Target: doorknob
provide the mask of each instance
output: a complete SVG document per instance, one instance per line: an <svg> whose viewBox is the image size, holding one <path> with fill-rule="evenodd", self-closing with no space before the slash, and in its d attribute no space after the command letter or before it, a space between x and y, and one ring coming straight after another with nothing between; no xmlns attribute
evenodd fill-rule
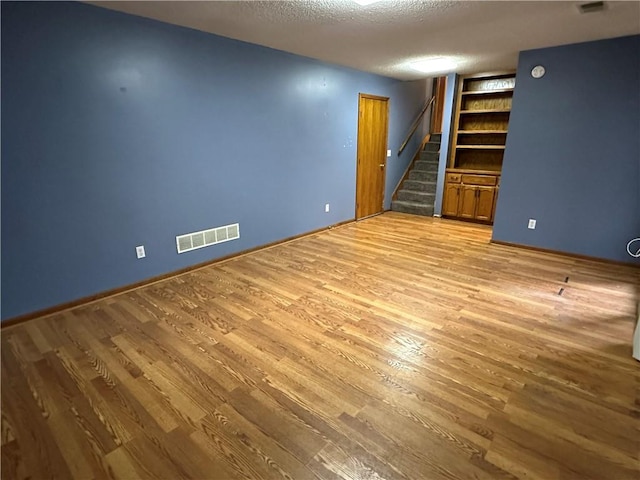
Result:
<svg viewBox="0 0 640 480"><path fill-rule="evenodd" d="M384 163L379 165L380 167L384 167L386 165Z"/></svg>

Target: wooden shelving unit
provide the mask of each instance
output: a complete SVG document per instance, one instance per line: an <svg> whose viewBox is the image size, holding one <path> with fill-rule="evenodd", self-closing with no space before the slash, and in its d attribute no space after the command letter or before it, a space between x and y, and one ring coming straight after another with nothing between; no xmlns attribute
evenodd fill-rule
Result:
<svg viewBox="0 0 640 480"><path fill-rule="evenodd" d="M503 108L499 108L501 109L485 109L465 110L461 110L460 113L461 115L466 114L476 114L497 113L506 113L510 112L510 107L509 109Z"/></svg>
<svg viewBox="0 0 640 480"><path fill-rule="evenodd" d="M443 205L443 215L488 223L492 223L500 181L500 175L505 147L513 94L515 86L515 73L510 72L465 76L460 79L457 95L455 121L452 137L453 141L447 172Z"/></svg>
<svg viewBox="0 0 640 480"><path fill-rule="evenodd" d="M503 134L507 135L507 130L459 130L457 135L472 134Z"/></svg>
<svg viewBox="0 0 640 480"><path fill-rule="evenodd" d="M460 149L472 149L470 150L479 149L505 149L505 145L458 145L457 148Z"/></svg>

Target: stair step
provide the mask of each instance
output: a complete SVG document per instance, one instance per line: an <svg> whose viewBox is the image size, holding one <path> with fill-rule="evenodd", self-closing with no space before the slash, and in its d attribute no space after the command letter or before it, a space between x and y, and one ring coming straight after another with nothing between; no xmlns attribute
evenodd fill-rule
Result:
<svg viewBox="0 0 640 480"><path fill-rule="evenodd" d="M413 169L409 173L408 180L412 180L426 182L435 182L437 179L437 170L431 171L420 171Z"/></svg>
<svg viewBox="0 0 640 480"><path fill-rule="evenodd" d="M407 201L414 202L418 203L422 205L433 205L435 198L435 193L403 189L398 192L398 200L403 201Z"/></svg>
<svg viewBox="0 0 640 480"><path fill-rule="evenodd" d="M440 142L430 142L432 141L425 143L424 151L433 152L438 152L440 148Z"/></svg>
<svg viewBox="0 0 640 480"><path fill-rule="evenodd" d="M440 143L441 141L441 133L433 133L431 134L430 135L430 142L435 142Z"/></svg>
<svg viewBox="0 0 640 480"><path fill-rule="evenodd" d="M436 162L432 162L419 160L414 163L412 170L412 171L435 172L437 172L439 164Z"/></svg>
<svg viewBox="0 0 640 480"><path fill-rule="evenodd" d="M392 202L392 211L412 214L426 216L433 216L434 209L433 205L425 205L414 202L397 200Z"/></svg>
<svg viewBox="0 0 640 480"><path fill-rule="evenodd" d="M407 179L403 182L402 189L417 191L428 192L435 193L437 184L435 181L427 181L411 180Z"/></svg>

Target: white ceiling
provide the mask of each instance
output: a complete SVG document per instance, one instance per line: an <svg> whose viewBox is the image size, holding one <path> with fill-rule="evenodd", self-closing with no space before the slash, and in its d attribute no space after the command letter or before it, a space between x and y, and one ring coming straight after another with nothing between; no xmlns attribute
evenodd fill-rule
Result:
<svg viewBox="0 0 640 480"><path fill-rule="evenodd" d="M364 7L350 0L299 0L290 1L96 1L91 3L111 9L151 18L370 72L405 80L423 78L428 75L414 71L408 66L408 62L431 57L452 56L458 60L457 73L481 72L516 68L518 51L640 33L640 1L607 2L604 12L581 14L578 9L579 1L502 1L386 0Z"/></svg>

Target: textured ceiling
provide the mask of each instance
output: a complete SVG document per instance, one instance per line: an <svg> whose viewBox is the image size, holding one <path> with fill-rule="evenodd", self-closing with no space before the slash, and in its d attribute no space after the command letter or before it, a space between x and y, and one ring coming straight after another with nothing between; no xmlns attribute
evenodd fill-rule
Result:
<svg viewBox="0 0 640 480"><path fill-rule="evenodd" d="M515 68L519 51L524 50L614 37L640 33L640 1L606 2L605 10L597 13L581 14L576 6L585 2L546 1L466 1L386 0L364 7L350 0L299 0L295 1L159 1L89 2L95 5L155 19L367 71L400 79L425 78L426 74L413 71L407 63L428 57L453 56L458 62L457 73L481 72Z"/></svg>

